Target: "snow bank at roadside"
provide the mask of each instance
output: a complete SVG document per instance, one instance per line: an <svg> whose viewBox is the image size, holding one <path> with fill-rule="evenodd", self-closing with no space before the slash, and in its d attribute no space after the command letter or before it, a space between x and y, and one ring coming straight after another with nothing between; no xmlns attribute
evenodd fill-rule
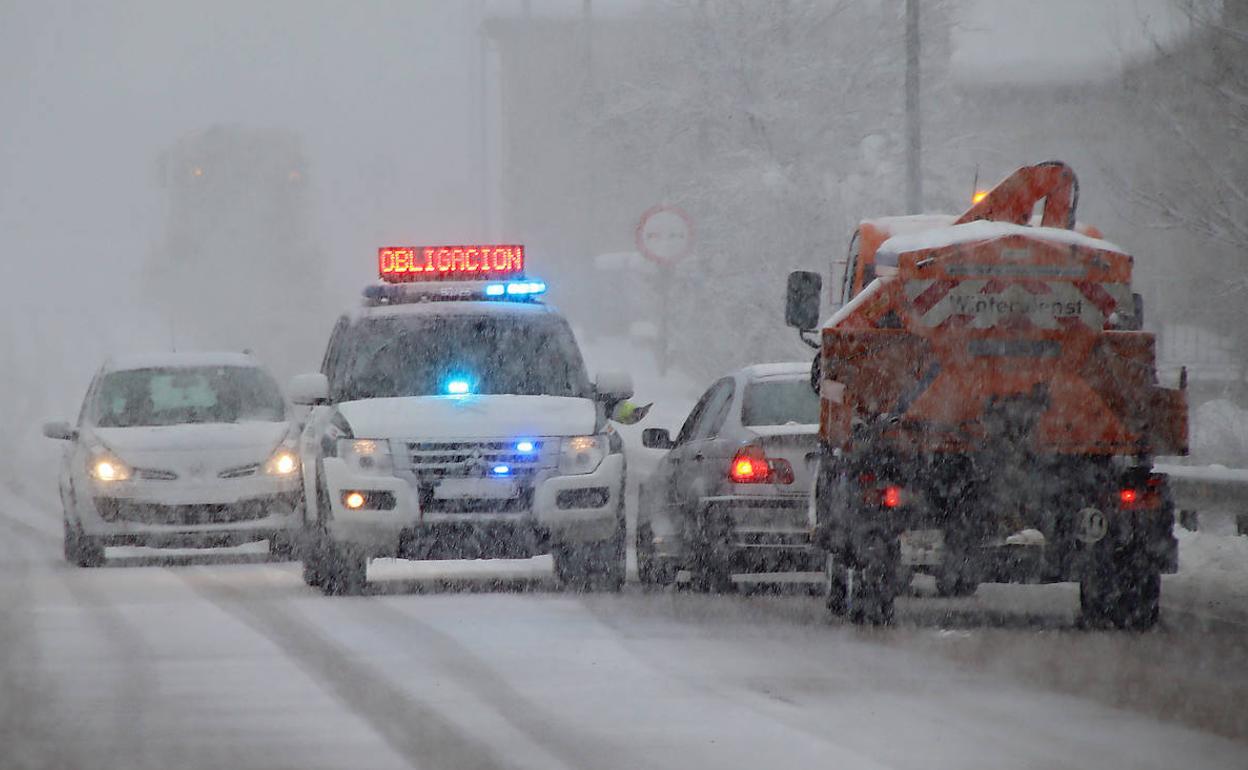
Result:
<svg viewBox="0 0 1248 770"><path fill-rule="evenodd" d="M1179 570L1177 574L1166 577L1163 598L1169 597L1177 603L1202 614L1242 623L1248 623L1248 537L1202 531L1193 532L1177 527L1175 532L1179 542Z"/></svg>

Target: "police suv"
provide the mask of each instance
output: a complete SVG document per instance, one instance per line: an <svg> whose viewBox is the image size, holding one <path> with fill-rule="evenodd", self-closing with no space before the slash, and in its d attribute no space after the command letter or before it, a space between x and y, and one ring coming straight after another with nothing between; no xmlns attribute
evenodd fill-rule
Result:
<svg viewBox="0 0 1248 770"><path fill-rule="evenodd" d="M606 420L613 407L633 393L627 374L604 374L591 384L569 324L557 311L539 301L546 284L525 277L523 246L385 247L378 252L381 283L365 288L363 306L337 320L319 373L296 376L291 384L291 400L312 406L300 442L305 481L306 508L301 545L305 581L328 594L357 593L365 584L368 558L383 556L417 559L516 558L552 553L557 577L567 586L617 590L624 580L624 457L622 441Z"/></svg>

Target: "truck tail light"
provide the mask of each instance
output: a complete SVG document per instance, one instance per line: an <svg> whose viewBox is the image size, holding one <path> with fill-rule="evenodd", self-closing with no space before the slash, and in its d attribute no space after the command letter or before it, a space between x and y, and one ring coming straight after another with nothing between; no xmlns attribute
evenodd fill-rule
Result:
<svg viewBox="0 0 1248 770"><path fill-rule="evenodd" d="M901 487L894 485L890 485L885 487L881 490L880 497L881 504L887 508L895 508L901 505L903 496Z"/></svg>
<svg viewBox="0 0 1248 770"><path fill-rule="evenodd" d="M1163 492L1165 476L1158 474L1150 474L1147 478L1143 479L1136 478L1123 483L1117 492L1117 500L1119 508L1125 510L1149 510L1159 508L1163 505Z"/></svg>

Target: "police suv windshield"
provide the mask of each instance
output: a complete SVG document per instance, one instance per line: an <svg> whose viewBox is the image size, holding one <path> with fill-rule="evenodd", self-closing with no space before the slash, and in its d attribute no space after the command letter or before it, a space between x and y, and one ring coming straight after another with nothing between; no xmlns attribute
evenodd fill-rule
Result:
<svg viewBox="0 0 1248 770"><path fill-rule="evenodd" d="M167 426L188 423L232 423L252 421L278 422L286 420L285 402L277 385L267 373L254 367L214 366L206 367L146 368L111 372L104 375L97 387L93 405L93 422L100 427Z"/></svg>
<svg viewBox="0 0 1248 770"><path fill-rule="evenodd" d="M501 394L591 397L591 387L571 330L563 320L552 316L452 315L368 319L354 330L335 391L342 400L392 397L473 394Z"/></svg>

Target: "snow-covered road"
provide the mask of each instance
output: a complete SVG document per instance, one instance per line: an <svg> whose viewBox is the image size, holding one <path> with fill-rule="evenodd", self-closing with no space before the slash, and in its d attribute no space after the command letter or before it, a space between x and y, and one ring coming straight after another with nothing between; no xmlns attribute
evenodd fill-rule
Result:
<svg viewBox="0 0 1248 770"><path fill-rule="evenodd" d="M708 597L682 593L578 596L553 589L547 560L507 565L501 589L479 563L464 569L449 583L396 563L376 564L377 590L360 598L325 599L301 583L296 565L250 559L156 567L131 558L94 571L69 568L59 558L59 519L46 505L0 496L0 768L644 768L1149 768L1248 767L1248 643L1242 625L1193 623L1180 609L1168 612L1163 630L1143 635L1074 631L1075 594L1070 587L985 587L971 600L905 599L896 628L865 631L825 620L816 600L793 593Z"/></svg>

